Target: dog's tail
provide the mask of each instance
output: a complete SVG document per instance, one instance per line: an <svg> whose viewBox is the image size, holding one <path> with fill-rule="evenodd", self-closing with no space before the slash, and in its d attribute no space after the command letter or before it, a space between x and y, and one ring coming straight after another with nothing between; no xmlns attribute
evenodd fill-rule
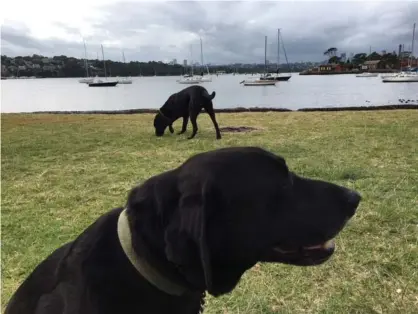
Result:
<svg viewBox="0 0 418 314"><path fill-rule="evenodd" d="M203 93L203 95L204 97L209 99L210 100L214 99L214 98L216 94L215 90L214 92L213 90L212 94L210 94L205 90Z"/></svg>

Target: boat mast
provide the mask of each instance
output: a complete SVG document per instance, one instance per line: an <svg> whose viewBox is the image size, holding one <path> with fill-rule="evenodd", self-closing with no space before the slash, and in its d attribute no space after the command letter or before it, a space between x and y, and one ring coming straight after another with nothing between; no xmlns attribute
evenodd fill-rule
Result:
<svg viewBox="0 0 418 314"><path fill-rule="evenodd" d="M280 61L280 28L278 28L278 39L277 54L277 74L279 73Z"/></svg>
<svg viewBox="0 0 418 314"><path fill-rule="evenodd" d="M416 23L414 23L413 28L412 44L411 51L410 61L411 65L409 66L412 66L412 60L414 53L414 49L415 35L415 31Z"/></svg>
<svg viewBox="0 0 418 314"><path fill-rule="evenodd" d="M283 48L284 54L286 61L286 62L288 66L289 71L291 74L291 70L292 71L288 61L287 55L283 40L282 39L281 44Z"/></svg>
<svg viewBox="0 0 418 314"><path fill-rule="evenodd" d="M86 44L84 38L83 39L84 48L85 56L85 63L86 77L90 76L89 75L88 70L88 66L87 55Z"/></svg>
<svg viewBox="0 0 418 314"><path fill-rule="evenodd" d="M201 56L201 62L202 72L203 70L204 65L203 62L203 55L202 40L200 36L200 42Z"/></svg>
<svg viewBox="0 0 418 314"><path fill-rule="evenodd" d="M102 54L104 66L104 70L105 78L107 78L106 64L105 61L104 54L103 45L101 45Z"/></svg>
<svg viewBox="0 0 418 314"><path fill-rule="evenodd" d="M122 49L122 54L124 66L126 64L124 52ZM125 72L125 67L124 70Z"/></svg>
<svg viewBox="0 0 418 314"><path fill-rule="evenodd" d="M267 36L265 36L265 55L264 70L264 76L266 76L267 60Z"/></svg>
<svg viewBox="0 0 418 314"><path fill-rule="evenodd" d="M194 75L193 72L193 56L192 45L190 45L191 59L191 75L193 76Z"/></svg>

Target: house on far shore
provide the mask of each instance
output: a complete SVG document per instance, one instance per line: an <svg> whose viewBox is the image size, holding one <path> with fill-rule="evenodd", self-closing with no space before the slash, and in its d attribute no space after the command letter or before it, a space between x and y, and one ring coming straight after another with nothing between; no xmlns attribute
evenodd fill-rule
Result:
<svg viewBox="0 0 418 314"><path fill-rule="evenodd" d="M362 64L361 69L364 70L374 70L383 69L381 60L372 60L370 61L366 61Z"/></svg>
<svg viewBox="0 0 418 314"><path fill-rule="evenodd" d="M341 65L340 64L330 63L332 64L328 64L320 65L318 68L319 71L317 72L341 72L343 70Z"/></svg>

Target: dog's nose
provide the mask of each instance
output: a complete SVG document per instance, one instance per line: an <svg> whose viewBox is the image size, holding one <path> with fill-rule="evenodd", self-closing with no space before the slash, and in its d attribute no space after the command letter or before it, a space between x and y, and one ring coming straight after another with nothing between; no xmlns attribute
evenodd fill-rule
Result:
<svg viewBox="0 0 418 314"><path fill-rule="evenodd" d="M361 195L355 191L351 190L347 190L345 194L346 194L346 197L347 207L350 217L354 215L359 204L361 200Z"/></svg>

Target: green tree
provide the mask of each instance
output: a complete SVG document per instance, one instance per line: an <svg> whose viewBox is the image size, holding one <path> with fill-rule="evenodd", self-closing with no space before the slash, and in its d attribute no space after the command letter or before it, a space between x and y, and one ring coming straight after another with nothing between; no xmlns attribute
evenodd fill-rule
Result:
<svg viewBox="0 0 418 314"><path fill-rule="evenodd" d="M333 56L329 58L328 63L331 64L340 63L341 58L337 56Z"/></svg>
<svg viewBox="0 0 418 314"><path fill-rule="evenodd" d="M366 61L370 61L381 60L381 55L376 52L372 52L374 53L369 54L366 59L368 60Z"/></svg>
<svg viewBox="0 0 418 314"><path fill-rule="evenodd" d="M398 57L395 52L393 53L387 53L381 56L381 60L382 62L385 66L390 68L393 69L399 68L400 62L399 58Z"/></svg>
<svg viewBox="0 0 418 314"><path fill-rule="evenodd" d="M357 65L364 63L366 61L367 55L366 53L358 53L354 55L352 59L352 64Z"/></svg>
<svg viewBox="0 0 418 314"><path fill-rule="evenodd" d="M324 52L324 55L328 57L329 58L336 56L337 54L338 49L334 47L332 47L328 49Z"/></svg>

